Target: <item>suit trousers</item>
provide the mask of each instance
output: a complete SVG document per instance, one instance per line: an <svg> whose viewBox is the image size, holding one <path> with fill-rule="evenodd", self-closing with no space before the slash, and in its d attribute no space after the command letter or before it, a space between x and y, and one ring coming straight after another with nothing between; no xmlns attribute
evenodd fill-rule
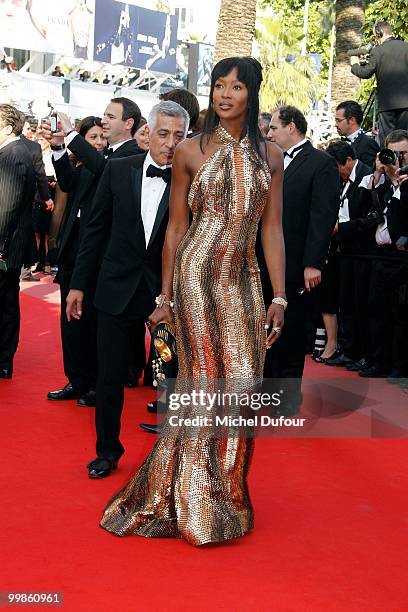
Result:
<svg viewBox="0 0 408 612"><path fill-rule="evenodd" d="M0 270L0 367L6 369L12 369L14 356L17 349L19 340L20 322L19 285L20 269L10 269L6 272Z"/></svg>
<svg viewBox="0 0 408 612"><path fill-rule="evenodd" d="M395 257L395 261L391 259L377 259L373 261L370 282L368 300L368 311L370 330L371 353L375 364L381 372L387 373L396 366L395 361L396 354L394 345L402 340L398 338L397 313L400 284L397 278L402 265L400 257ZM386 251L383 256L388 256ZM388 248L382 247L384 251ZM401 341L405 342L405 338Z"/></svg>
<svg viewBox="0 0 408 612"><path fill-rule="evenodd" d="M345 356L357 361L364 357L370 360L370 336L367 316L368 308L368 296L371 267L371 261L357 256L343 255L340 260L340 307L339 326L341 330L342 346Z"/></svg>
<svg viewBox="0 0 408 612"><path fill-rule="evenodd" d="M69 292L73 268L66 268L60 264L58 275L58 279L60 287L61 307L60 323L63 357L64 373L80 396L96 386L97 358L97 338L96 334L97 324L97 314L93 303L95 287L91 287L84 293L83 314L80 320L71 319L69 323L66 317L66 299Z"/></svg>
<svg viewBox="0 0 408 612"><path fill-rule="evenodd" d="M307 324L310 307L310 295L305 291L300 295L300 288L296 285L286 284L288 306L285 312L285 323L281 337L266 353L264 379L275 379L284 390L286 396L286 400L297 405L301 405L301 386L305 360L307 335ZM266 308L268 308L271 302L267 295L264 295Z"/></svg>
<svg viewBox="0 0 408 612"><path fill-rule="evenodd" d="M150 293L144 280L142 280L129 303L123 312L117 315L113 315L102 311L98 312L98 367L96 409L95 419L97 439L96 444L97 457L118 461L124 452L124 448L119 438L124 398L124 385L126 381L131 347L129 341L129 335L133 337L132 330L143 323L155 308L154 298Z"/></svg>
<svg viewBox="0 0 408 612"><path fill-rule="evenodd" d="M408 108L390 110L379 112L378 118L379 126L379 132L381 147L384 147L384 142L387 135L392 131L396 129L401 129L408 130Z"/></svg>

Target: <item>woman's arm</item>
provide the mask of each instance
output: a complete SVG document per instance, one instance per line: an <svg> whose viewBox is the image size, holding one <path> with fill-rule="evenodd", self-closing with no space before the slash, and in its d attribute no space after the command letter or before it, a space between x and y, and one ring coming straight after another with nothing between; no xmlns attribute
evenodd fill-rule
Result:
<svg viewBox="0 0 408 612"><path fill-rule="evenodd" d="M173 296L173 281L175 257L177 249L188 229L189 225L189 217L188 194L191 182L191 176L187 166L187 161L191 155L191 142L185 141L177 146L173 159L172 172L172 178L169 205L169 220L166 232L162 255L162 287L161 294L165 296L167 301L171 301ZM168 305L164 305L153 312L149 319L153 325L161 321L172 322L172 310Z"/></svg>
<svg viewBox="0 0 408 612"><path fill-rule="evenodd" d="M275 145L267 143L267 150L268 164L271 171L271 183L267 201L262 218L262 224L261 237L264 256L274 296L286 298L285 285L285 251L282 227L282 195L283 173L283 157L281 152ZM266 344L268 349L278 339L280 332L276 332L273 328L282 328L284 308L277 304L272 304L269 308L267 314L267 322L268 330L272 323L272 332L268 335Z"/></svg>

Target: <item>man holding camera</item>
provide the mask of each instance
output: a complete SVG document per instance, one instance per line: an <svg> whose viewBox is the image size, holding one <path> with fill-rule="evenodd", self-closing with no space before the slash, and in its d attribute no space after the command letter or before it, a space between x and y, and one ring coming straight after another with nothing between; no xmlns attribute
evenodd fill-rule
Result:
<svg viewBox="0 0 408 612"><path fill-rule="evenodd" d="M368 298L368 312L372 350L373 366L359 373L362 377L391 377L391 382L400 382L401 378L408 376L408 353L406 342L408 335L408 301L406 287L408 279L406 258L407 253L408 187L408 130L395 130L389 134L386 140L386 148L379 153L376 162L376 169L367 182L367 189L374 189L374 198L382 209L383 219L376 229L372 268Z"/></svg>
<svg viewBox="0 0 408 612"><path fill-rule="evenodd" d="M385 21L377 21L374 28L374 32L377 44L369 53L368 62L364 65L360 65L358 56L351 56L351 72L358 77L366 79L376 74L378 103L380 140L382 145L387 134L396 129L407 129L408 125L408 43L394 38L392 29L389 23Z"/></svg>

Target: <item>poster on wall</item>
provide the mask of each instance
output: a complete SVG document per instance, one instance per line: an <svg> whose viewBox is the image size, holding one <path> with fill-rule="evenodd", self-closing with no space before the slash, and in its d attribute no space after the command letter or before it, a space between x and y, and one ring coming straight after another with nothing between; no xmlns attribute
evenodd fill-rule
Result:
<svg viewBox="0 0 408 612"><path fill-rule="evenodd" d="M95 0L0 0L0 46L5 47L52 53L84 59L93 59L93 40L95 9Z"/></svg>
<svg viewBox="0 0 408 612"><path fill-rule="evenodd" d="M176 69L177 25L178 21L176 16L161 12L143 8L130 3L117 0L96 0L95 15L94 60L114 64L118 64L131 67L169 74L175 74Z"/></svg>
<svg viewBox="0 0 408 612"><path fill-rule="evenodd" d="M200 43L198 44L197 65L197 95L208 96L210 92L211 79L211 75L213 64L214 50L214 46Z"/></svg>

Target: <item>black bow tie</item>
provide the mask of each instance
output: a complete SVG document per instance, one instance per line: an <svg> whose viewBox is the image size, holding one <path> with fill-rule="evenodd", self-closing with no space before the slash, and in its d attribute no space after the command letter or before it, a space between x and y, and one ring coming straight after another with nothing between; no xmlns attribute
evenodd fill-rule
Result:
<svg viewBox="0 0 408 612"><path fill-rule="evenodd" d="M342 135L341 140L349 143L352 143L351 139L345 136L343 136Z"/></svg>
<svg viewBox="0 0 408 612"><path fill-rule="evenodd" d="M171 177L171 169L170 167L166 168L160 168L151 164L152 165L149 165L146 172L146 176L149 177L158 177L160 178L167 183L170 181Z"/></svg>
<svg viewBox="0 0 408 612"><path fill-rule="evenodd" d="M113 152L113 148L111 147L106 147L104 153L105 157L110 157Z"/></svg>
<svg viewBox="0 0 408 612"><path fill-rule="evenodd" d="M290 153L286 151L284 153L284 157L288 157L292 159L293 159L295 153L302 150L304 146L304 144L301 145L293 149Z"/></svg>

